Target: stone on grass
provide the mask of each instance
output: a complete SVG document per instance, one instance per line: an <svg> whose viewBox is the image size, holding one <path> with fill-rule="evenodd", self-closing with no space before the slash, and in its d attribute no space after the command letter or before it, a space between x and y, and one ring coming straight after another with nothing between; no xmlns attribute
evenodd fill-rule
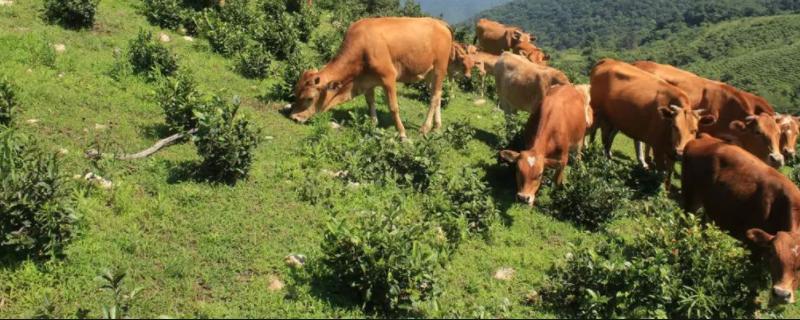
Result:
<svg viewBox="0 0 800 320"><path fill-rule="evenodd" d="M66 51L66 46L63 44L55 44L53 45L55 52L60 53L62 53Z"/></svg>
<svg viewBox="0 0 800 320"><path fill-rule="evenodd" d="M0 0L0 6L9 6L13 5L14 2L11 0Z"/></svg>
<svg viewBox="0 0 800 320"><path fill-rule="evenodd" d="M270 276L268 287L269 292L276 292L282 290L285 286L284 282L279 279L278 277L273 275L274 276Z"/></svg>
<svg viewBox="0 0 800 320"><path fill-rule="evenodd" d="M296 268L301 268L304 266L306 259L305 255L299 254L290 254L284 258L284 263L291 268L298 269Z"/></svg>
<svg viewBox="0 0 800 320"><path fill-rule="evenodd" d="M480 106L485 104L486 102L486 100L484 99L477 99L474 101L474 105L476 106Z"/></svg>
<svg viewBox="0 0 800 320"><path fill-rule="evenodd" d="M162 42L167 43L165 42L170 42L171 40L170 36L163 32L159 34L159 40Z"/></svg>
<svg viewBox="0 0 800 320"><path fill-rule="evenodd" d="M516 272L513 268L507 267L502 267L498 269L494 273L493 277L498 280L507 281L512 280Z"/></svg>
<svg viewBox="0 0 800 320"><path fill-rule="evenodd" d="M111 181L104 178L92 172L88 172L84 177L85 180L93 184L94 185L103 189L109 189L114 185Z"/></svg>

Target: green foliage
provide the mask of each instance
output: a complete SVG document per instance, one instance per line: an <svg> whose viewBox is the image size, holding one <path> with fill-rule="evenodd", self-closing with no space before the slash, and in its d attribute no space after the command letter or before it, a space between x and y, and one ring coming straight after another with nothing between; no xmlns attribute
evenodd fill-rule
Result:
<svg viewBox="0 0 800 320"><path fill-rule="evenodd" d="M183 132L188 131L197 127L197 120L194 113L202 103L201 95L198 90L196 81L192 73L186 72L180 72L174 77L163 79L159 87L156 92L156 99L163 111L165 116L165 122L172 132Z"/></svg>
<svg viewBox="0 0 800 320"><path fill-rule="evenodd" d="M247 78L256 79L264 79L269 73L273 57L266 48L259 44L251 44L237 54L234 63L236 72Z"/></svg>
<svg viewBox="0 0 800 320"><path fill-rule="evenodd" d="M28 63L33 66L43 66L53 68L56 66L56 54L54 49L51 43L50 44L46 37L30 43L26 47L26 51L30 53Z"/></svg>
<svg viewBox="0 0 800 320"><path fill-rule="evenodd" d="M315 59L299 50L292 53L288 61L277 61L273 64L270 78L271 82L268 83L265 96L270 99L286 101L294 101L294 90L295 86L303 72L311 69L315 67Z"/></svg>
<svg viewBox="0 0 800 320"><path fill-rule="evenodd" d="M275 16L266 15L261 22L257 24L253 31L254 40L259 43L271 53L281 60L285 60L292 61L289 57L298 50L298 44L301 39L301 31L297 26L298 19L296 15L284 12Z"/></svg>
<svg viewBox="0 0 800 320"><path fill-rule="evenodd" d="M419 101L430 103L432 97L432 93L431 84L426 81L421 81L415 83L407 84L407 86L415 90L416 94L415 94L414 98ZM442 92L441 107L447 107L452 99L455 93L456 89L456 84L454 84L452 80L447 79L443 81Z"/></svg>
<svg viewBox="0 0 800 320"><path fill-rule="evenodd" d="M426 211L430 218L440 222L451 241L457 243L465 221L467 231L471 233L479 233L488 236L489 228L499 216L499 210L496 206L491 193L481 173L477 170L469 168L463 168L454 175L438 175L430 188L426 193L425 204Z"/></svg>
<svg viewBox="0 0 800 320"><path fill-rule="evenodd" d="M523 135L525 134L525 126L530 116L527 112L520 112L515 114L504 114L505 121L500 124L501 125L493 130L498 133L498 138L496 148L499 149L504 149L521 150L525 147L523 139Z"/></svg>
<svg viewBox="0 0 800 320"><path fill-rule="evenodd" d="M257 23L255 14L250 8L247 0L226 1L226 5L218 9L205 9L195 17L194 21L197 26L199 34L208 39L211 48L216 52L228 57L232 56L246 47L249 38L252 33L253 24L259 24L264 22Z"/></svg>
<svg viewBox="0 0 800 320"><path fill-rule="evenodd" d="M15 87L11 83L11 82L4 78L0 78L0 127L5 126L10 126L17 106L17 103L15 91Z"/></svg>
<svg viewBox="0 0 800 320"><path fill-rule="evenodd" d="M247 176L254 157L253 151L258 144L258 137L260 133L259 129L254 129L248 120L237 116L240 104L237 96L232 103L228 103L216 96L204 104L201 110L195 110L195 117L197 121L197 131L193 137L199 155L203 158L202 167L211 179L218 181L234 182Z"/></svg>
<svg viewBox="0 0 800 320"><path fill-rule="evenodd" d="M636 233L622 235L612 234L606 242L575 249L575 253L569 253L550 270L542 295L546 304L564 316L583 318L750 318L758 306L755 302L759 287L764 284L764 273L754 266L749 254L733 239L712 225L703 225L698 217L685 214L674 206L649 220L636 220Z"/></svg>
<svg viewBox="0 0 800 320"><path fill-rule="evenodd" d="M148 19L148 21L161 27L175 30L182 26L186 20L187 13L185 11L182 0L144 0L143 5L143 13Z"/></svg>
<svg viewBox="0 0 800 320"><path fill-rule="evenodd" d="M60 163L54 154L47 154L37 146L36 142L10 129L0 132L0 174L0 252L15 252L36 257L48 256L53 257L60 254L65 244L72 239L77 218L74 213L72 198L59 169Z"/></svg>
<svg viewBox="0 0 800 320"><path fill-rule="evenodd" d="M100 289L111 294L113 299L112 304L102 306L102 319L131 319L130 310L134 302L138 297L138 293L143 289L140 287L127 291L124 287L123 282L127 274L119 270L114 271L107 271L99 277L103 282Z"/></svg>
<svg viewBox="0 0 800 320"><path fill-rule="evenodd" d="M476 131L467 121L458 121L444 128L442 132L443 138L447 143L448 145L457 150L462 151L467 150L468 142L474 138Z"/></svg>
<svg viewBox="0 0 800 320"><path fill-rule="evenodd" d="M436 271L439 267L443 250L443 244L437 237L431 224L403 208L403 202L395 202L385 210L361 213L355 219L333 218L327 226L322 244L323 255L321 262L325 269L325 274L341 286L352 290L367 309L393 312L412 309L415 304L434 298L437 292L437 280Z"/></svg>
<svg viewBox="0 0 800 320"><path fill-rule="evenodd" d="M91 28L94 24L97 7L99 0L44 0L44 15L48 21L59 24L65 27L78 29L85 28Z"/></svg>
<svg viewBox="0 0 800 320"><path fill-rule="evenodd" d="M148 78L153 79L159 76L168 76L174 74L178 69L177 58L164 45L157 41L150 31L140 30L136 38L132 39L129 43L128 59L134 72L138 74L145 74Z"/></svg>

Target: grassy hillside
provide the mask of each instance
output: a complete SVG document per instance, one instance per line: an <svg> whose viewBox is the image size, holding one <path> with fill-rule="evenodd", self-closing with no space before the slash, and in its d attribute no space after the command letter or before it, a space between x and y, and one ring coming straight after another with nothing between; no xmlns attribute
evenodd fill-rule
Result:
<svg viewBox="0 0 800 320"><path fill-rule="evenodd" d="M518 0L476 15L523 27L537 34L542 45L561 49L591 46L618 49L632 49L650 41L662 38L686 28L741 17L772 15L782 11L800 10L796 1L771 0L765 1L731 1L705 0L701 1L685 0L674 1L658 0L637 1L633 0L618 1L614 0L591 1L587 0L568 0L564 1L552 0Z"/></svg>

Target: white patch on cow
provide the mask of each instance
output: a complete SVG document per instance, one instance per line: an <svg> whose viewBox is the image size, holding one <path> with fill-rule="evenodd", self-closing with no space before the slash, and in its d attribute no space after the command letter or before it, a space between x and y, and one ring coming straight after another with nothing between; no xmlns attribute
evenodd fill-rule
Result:
<svg viewBox="0 0 800 320"><path fill-rule="evenodd" d="M532 156L528 156L526 160L530 167L533 167L536 162L536 157Z"/></svg>
<svg viewBox="0 0 800 320"><path fill-rule="evenodd" d="M795 245L791 250L792 252L795 257L800 256L800 245Z"/></svg>

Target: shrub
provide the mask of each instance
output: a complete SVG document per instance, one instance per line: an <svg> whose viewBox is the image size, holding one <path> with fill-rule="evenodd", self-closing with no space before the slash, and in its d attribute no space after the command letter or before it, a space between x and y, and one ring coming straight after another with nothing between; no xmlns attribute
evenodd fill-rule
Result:
<svg viewBox="0 0 800 320"><path fill-rule="evenodd" d="M285 61L276 61L272 66L270 78L271 81L267 87L266 97L275 100L290 101L294 100L294 87L304 71L311 69L315 66L315 60L308 55L303 53L298 49Z"/></svg>
<svg viewBox="0 0 800 320"><path fill-rule="evenodd" d="M268 75L273 57L264 47L259 44L251 44L238 54L234 63L236 71L243 76L250 78L264 79Z"/></svg>
<svg viewBox="0 0 800 320"><path fill-rule="evenodd" d="M297 27L299 34L298 34L300 41L304 42L308 42L313 31L319 25L320 21L320 14L318 10L314 7L310 7L306 6L302 0L292 0L301 3L300 10L295 13L295 19Z"/></svg>
<svg viewBox="0 0 800 320"><path fill-rule="evenodd" d="M505 149L522 150L525 146L523 139L526 124L530 115L526 112L520 112L515 114L504 114L505 121L498 126L500 127L493 131L499 132L496 148L500 149Z"/></svg>
<svg viewBox="0 0 800 320"><path fill-rule="evenodd" d="M184 9L182 5L183 0L144 0L143 7L143 13L151 23L155 24L163 28L171 29L175 30L182 26L185 20L185 16Z"/></svg>
<svg viewBox="0 0 800 320"><path fill-rule="evenodd" d="M38 257L45 256L53 257L61 253L64 245L73 237L76 218L72 207L73 203L68 190L64 185L65 179L60 173L58 160L54 154L48 155L38 148L34 141L11 130L0 132L0 172L4 172L0 177L0 252L11 251Z"/></svg>
<svg viewBox="0 0 800 320"><path fill-rule="evenodd" d="M99 0L45 0L44 5L44 16L51 22L60 24L65 27L78 29L92 27L94 23L96 11Z"/></svg>
<svg viewBox="0 0 800 320"><path fill-rule="evenodd" d="M463 168L454 176L440 175L435 178L432 187L426 192L425 207L429 216L440 222L451 241L457 241L461 234L462 219L466 221L466 225L468 233L480 233L488 236L489 227L498 217L500 213L493 200L491 192L477 169Z"/></svg>
<svg viewBox="0 0 800 320"><path fill-rule="evenodd" d="M430 103L432 97L430 83L423 81L422 81L406 85L414 89L416 92L415 99L426 103ZM441 107L447 107L452 99L453 99L455 90L454 85L448 78L443 83L441 103Z"/></svg>
<svg viewBox="0 0 800 320"><path fill-rule="evenodd" d="M202 102L201 95L197 89L197 84L192 74L185 72L179 72L176 77L169 78L165 78L160 85L156 92L156 98L165 115L165 122L172 132L182 132L190 130L197 127L197 120L194 113Z"/></svg>
<svg viewBox="0 0 800 320"><path fill-rule="evenodd" d="M625 199L631 198L633 193L618 176L618 172L625 169L624 165L605 158L599 148L594 146L584 151L585 158L579 162L575 162L569 171L568 181L562 186L554 188L550 193L550 203L545 207L546 211L557 218L571 221L578 225L591 230L596 230L616 217L619 209L626 205Z"/></svg>
<svg viewBox="0 0 800 320"><path fill-rule="evenodd" d="M12 85L8 80L4 78L0 78L0 126L10 126L17 104L15 89Z"/></svg>
<svg viewBox="0 0 800 320"><path fill-rule="evenodd" d="M239 106L238 96L232 103L227 103L220 98L215 96L203 105L200 110L195 110L195 116L197 120L197 131L193 138L199 155L203 158L202 167L211 179L218 181L233 182L247 176L253 159L253 150L258 144L259 130L252 128L248 120L237 117Z"/></svg>
<svg viewBox="0 0 800 320"><path fill-rule="evenodd" d="M167 76L172 75L178 70L178 66L176 58L164 45L155 40L151 32L143 30L140 30L136 38L130 41L129 46L128 58L134 72L138 74L145 74L152 79L162 75Z"/></svg>
<svg viewBox="0 0 800 320"><path fill-rule="evenodd" d="M792 167L791 172L789 177L796 185L800 186L800 164L797 164Z"/></svg>
<svg viewBox="0 0 800 320"><path fill-rule="evenodd" d="M327 226L322 244L323 255L321 262L327 276L341 286L351 289L364 304L367 309L391 312L410 309L419 302L434 298L436 294L436 269L439 267L443 249L442 242L437 240L434 228L426 221L403 210L401 202L384 211L363 213L354 219L349 220L334 218Z"/></svg>
<svg viewBox="0 0 800 320"><path fill-rule="evenodd" d="M326 62L332 60L337 54L343 40L344 34L345 31L338 28L333 28L331 29L321 29L316 33L315 33L310 42L312 47L317 53L322 61Z"/></svg>
<svg viewBox="0 0 800 320"><path fill-rule="evenodd" d="M255 40L280 60L289 60L294 53L299 50L298 45L301 39L300 31L297 27L297 16L284 12L274 16L267 15L261 19L258 23L256 23L252 32Z"/></svg>
<svg viewBox="0 0 800 320"><path fill-rule="evenodd" d="M225 21L217 11L208 9L205 10L194 19L199 33L208 40L213 51L225 56L231 56L246 46L248 30L232 23Z"/></svg>
<svg viewBox="0 0 800 320"><path fill-rule="evenodd" d="M452 147L457 150L464 151L468 145L468 143L474 136L477 131L466 122L464 121L458 121L446 127L442 132L444 140Z"/></svg>
<svg viewBox="0 0 800 320"><path fill-rule="evenodd" d="M758 306L755 301L759 288L767 278L754 265L748 254L735 240L711 225L703 225L698 217L685 214L673 207L671 211L663 212L654 219L636 222L641 228L634 234L628 236L612 234L608 240L593 246L578 249L574 254L569 253L549 271L542 297L545 303L565 316L580 318L751 318Z"/></svg>

